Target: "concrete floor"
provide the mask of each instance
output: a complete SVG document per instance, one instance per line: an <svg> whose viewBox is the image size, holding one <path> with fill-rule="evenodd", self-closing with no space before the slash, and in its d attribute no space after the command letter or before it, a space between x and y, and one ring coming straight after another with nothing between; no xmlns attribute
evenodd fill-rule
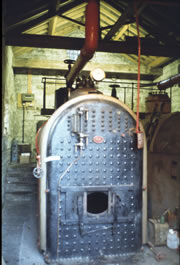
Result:
<svg viewBox="0 0 180 265"><path fill-rule="evenodd" d="M2 254L6 265L45 265L45 263L42 255L39 251L37 245L38 234L37 223L37 185L32 187L32 192L25 193L23 199L16 199L16 197L8 197L5 202L5 205L2 212ZM175 250L168 249L166 246L162 247L156 247L156 250L164 254L164 258L160 261L156 261L154 255L149 248L145 244L139 252L132 256L128 257L124 257L113 259L104 259L93 262L88 262L87 265L159 265L179 265L179 253ZM85 265L84 262L77 261L72 264L76 265L81 264Z"/></svg>

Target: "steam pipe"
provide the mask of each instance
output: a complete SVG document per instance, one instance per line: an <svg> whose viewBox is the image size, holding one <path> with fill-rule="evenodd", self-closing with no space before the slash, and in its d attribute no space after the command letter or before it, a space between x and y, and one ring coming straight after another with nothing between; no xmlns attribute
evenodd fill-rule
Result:
<svg viewBox="0 0 180 265"><path fill-rule="evenodd" d="M144 84L141 85L141 87L156 86L158 86L156 87L160 90L164 90L180 82L180 73L178 73L178 74L167 79L156 83Z"/></svg>
<svg viewBox="0 0 180 265"><path fill-rule="evenodd" d="M68 74L66 78L68 88L69 87L71 87L76 77L85 65L93 56L98 46L99 30L99 0L89 0L86 9L85 38L85 42L83 47L81 50L80 54L77 59L75 63Z"/></svg>
<svg viewBox="0 0 180 265"><path fill-rule="evenodd" d="M176 75L172 77L171 77L166 80L161 81L158 83L157 84L158 89L162 90L170 87L179 82L180 82L180 73Z"/></svg>

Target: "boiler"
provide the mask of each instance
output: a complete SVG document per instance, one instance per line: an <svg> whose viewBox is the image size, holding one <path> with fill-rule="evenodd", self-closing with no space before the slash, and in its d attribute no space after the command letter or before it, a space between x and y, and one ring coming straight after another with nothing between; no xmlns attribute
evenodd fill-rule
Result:
<svg viewBox="0 0 180 265"><path fill-rule="evenodd" d="M60 264L69 264L70 260L76 264L82 260L82 264L92 264L93 260L117 257L137 252L146 240L146 220L147 214L146 199L147 195L146 182L146 157L147 153L145 133L144 137L144 149L138 149L136 135L134 131L136 124L136 116L126 105L116 98L97 93L95 89L85 89L82 95L82 87L71 93L71 98L56 110L45 125L41 128L38 138L39 144L39 161L34 173L39 179L39 202L40 248L44 253L47 262L60 262ZM141 123L139 128L144 132Z"/></svg>

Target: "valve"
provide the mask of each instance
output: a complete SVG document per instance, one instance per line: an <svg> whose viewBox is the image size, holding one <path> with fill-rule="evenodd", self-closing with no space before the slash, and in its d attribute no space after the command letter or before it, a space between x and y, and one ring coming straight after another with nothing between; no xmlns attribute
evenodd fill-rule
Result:
<svg viewBox="0 0 180 265"><path fill-rule="evenodd" d="M33 173L34 177L39 179L40 178L42 177L42 169L39 167L37 167L33 169Z"/></svg>

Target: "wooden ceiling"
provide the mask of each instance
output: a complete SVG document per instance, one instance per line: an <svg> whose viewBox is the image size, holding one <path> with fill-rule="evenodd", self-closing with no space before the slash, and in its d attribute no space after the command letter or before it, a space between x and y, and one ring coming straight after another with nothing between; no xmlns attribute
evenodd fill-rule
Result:
<svg viewBox="0 0 180 265"><path fill-rule="evenodd" d="M29 1L19 0L5 0L3 8L4 22L4 32L6 44L14 46L14 54L17 56L34 47L80 50L83 45L85 28L85 8L88 1L66 0L33 0ZM170 62L180 57L180 5L179 1L152 1L140 0L136 1L139 18L141 43L141 64L148 67L158 67ZM116 52L120 53L132 63L137 64L137 31L134 12L134 1L108 0L110 1L100 0L100 38L98 51L109 52Z"/></svg>

